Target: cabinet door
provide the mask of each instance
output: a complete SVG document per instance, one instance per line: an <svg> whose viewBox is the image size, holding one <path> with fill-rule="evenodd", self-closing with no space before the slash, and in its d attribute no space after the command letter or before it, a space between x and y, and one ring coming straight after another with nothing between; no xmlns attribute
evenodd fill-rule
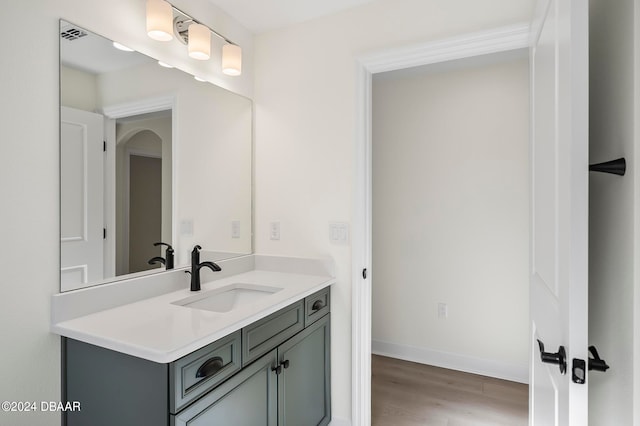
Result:
<svg viewBox="0 0 640 426"><path fill-rule="evenodd" d="M272 370L276 364L276 349L256 361L207 394L198 401L174 417L172 423L176 426L209 426L214 425L237 426L276 426L277 420L277 374Z"/></svg>
<svg viewBox="0 0 640 426"><path fill-rule="evenodd" d="M283 369L278 378L278 425L283 426L311 426L326 425L331 421L330 402L330 314L315 323L280 346L278 350L278 360Z"/></svg>

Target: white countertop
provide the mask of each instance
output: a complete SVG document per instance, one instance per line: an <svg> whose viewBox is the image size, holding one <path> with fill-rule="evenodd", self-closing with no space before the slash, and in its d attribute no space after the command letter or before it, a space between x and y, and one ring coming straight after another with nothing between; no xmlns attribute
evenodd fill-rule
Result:
<svg viewBox="0 0 640 426"><path fill-rule="evenodd" d="M194 295L188 288L130 303L71 319L52 323L51 332L64 336L159 363L169 363L196 350L334 283L335 279L327 275L313 275L257 269L202 284L201 293L236 283L253 284L278 287L283 289L254 302L237 308L227 313L220 313L171 304L176 301Z"/></svg>

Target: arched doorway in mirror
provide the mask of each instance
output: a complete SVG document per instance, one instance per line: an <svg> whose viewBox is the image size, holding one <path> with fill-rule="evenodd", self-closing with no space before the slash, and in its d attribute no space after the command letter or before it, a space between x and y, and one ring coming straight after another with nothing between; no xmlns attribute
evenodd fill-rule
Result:
<svg viewBox="0 0 640 426"><path fill-rule="evenodd" d="M117 275L139 272L162 267L162 264L150 264L149 260L162 254L162 248L153 244L162 241L171 244L171 201L172 197L171 178L171 110L153 113L118 119L116 123L116 138L115 209L116 213L115 266Z"/></svg>

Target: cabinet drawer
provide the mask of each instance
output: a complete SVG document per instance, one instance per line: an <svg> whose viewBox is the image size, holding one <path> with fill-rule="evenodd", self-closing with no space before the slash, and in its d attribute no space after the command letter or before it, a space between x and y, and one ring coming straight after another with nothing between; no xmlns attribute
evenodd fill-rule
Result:
<svg viewBox="0 0 640 426"><path fill-rule="evenodd" d="M174 414L182 408L241 369L241 353L240 349L241 341L241 332L239 330L225 337L202 348L170 364L169 375L171 396L170 397L170 412Z"/></svg>
<svg viewBox="0 0 640 426"><path fill-rule="evenodd" d="M307 327L327 314L330 310L330 287L327 287L305 298L305 327Z"/></svg>
<svg viewBox="0 0 640 426"><path fill-rule="evenodd" d="M211 426L215 425L260 426L275 426L277 422L277 400L278 396L277 375L272 370L276 363L276 351L274 350L248 366L178 414L170 416L170 425L175 426Z"/></svg>
<svg viewBox="0 0 640 426"><path fill-rule="evenodd" d="M299 301L262 319L242 329L242 365L245 366L254 360L273 349L278 345L294 335L304 328L304 300Z"/></svg>

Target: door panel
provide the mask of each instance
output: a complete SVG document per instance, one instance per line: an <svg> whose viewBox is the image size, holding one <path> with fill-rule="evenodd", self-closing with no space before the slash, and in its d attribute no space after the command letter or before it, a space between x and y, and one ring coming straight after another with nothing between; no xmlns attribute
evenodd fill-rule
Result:
<svg viewBox="0 0 640 426"><path fill-rule="evenodd" d="M103 276L103 202L104 161L103 146L103 117L97 114L65 107L61 107L60 169L61 189L61 292L83 287L86 283L100 281Z"/></svg>
<svg viewBox="0 0 640 426"><path fill-rule="evenodd" d="M584 0L538 0L536 6L532 29L531 65L532 125L531 277L530 281L531 317L530 425L587 425L587 382L583 384L573 383L571 375L572 359L587 360L588 226L588 2ZM561 345L566 349L567 372L563 374L557 364L542 363L538 340L544 343L545 352L556 353Z"/></svg>

